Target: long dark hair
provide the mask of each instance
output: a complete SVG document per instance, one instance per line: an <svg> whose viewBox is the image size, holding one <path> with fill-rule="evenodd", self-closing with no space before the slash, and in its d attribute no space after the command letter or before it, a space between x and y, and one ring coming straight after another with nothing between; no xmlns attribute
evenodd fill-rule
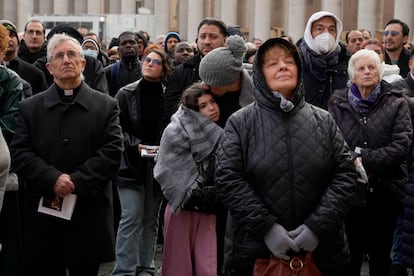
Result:
<svg viewBox="0 0 414 276"><path fill-rule="evenodd" d="M209 88L206 88L206 85L200 82L199 83L195 83L186 89L183 93L181 99L181 104L186 107L193 110L198 112L199 110L198 102L198 98L206 94L210 95L214 97L214 96Z"/></svg>

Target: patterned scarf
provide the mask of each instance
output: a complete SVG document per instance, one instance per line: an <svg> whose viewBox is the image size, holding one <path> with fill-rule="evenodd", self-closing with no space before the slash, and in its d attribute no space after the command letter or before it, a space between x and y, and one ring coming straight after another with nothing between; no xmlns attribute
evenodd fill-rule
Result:
<svg viewBox="0 0 414 276"><path fill-rule="evenodd" d="M177 112L172 116L171 121L165 130L162 136L159 151L154 169L154 177L159 183L166 199L167 199L173 213L179 212L190 197L196 180L199 175L198 168L198 164L215 152L214 151L223 133L223 129L204 115L183 106L180 106Z"/></svg>
<svg viewBox="0 0 414 276"><path fill-rule="evenodd" d="M366 114L371 106L373 105L378 98L381 91L380 88L380 84L377 85L369 95L367 99L363 99L358 88L355 84L352 84L348 91L348 99L350 104L355 111L361 114Z"/></svg>

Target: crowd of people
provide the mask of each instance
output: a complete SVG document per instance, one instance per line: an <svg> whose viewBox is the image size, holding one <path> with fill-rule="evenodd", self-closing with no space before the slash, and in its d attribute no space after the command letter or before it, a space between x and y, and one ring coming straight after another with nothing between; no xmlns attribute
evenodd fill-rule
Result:
<svg viewBox="0 0 414 276"><path fill-rule="evenodd" d="M385 24L381 40L366 29L344 30L341 19L329 11L317 11L309 17L302 37L295 43L288 34L265 40L254 38L248 41L237 26L229 26L218 18L205 18L198 24L196 42L187 41L179 32L168 32L152 39L145 31L126 31L113 38L105 51L98 36L83 26L57 25L47 33L43 22L34 19L27 22L21 38L14 24L4 18L0 23L0 275L13 276L29 275L62 276L98 275L101 263L114 262L112 275L149 276L158 273L154 261L157 242L163 243L161 276L251 276L257 259L273 256L286 260L310 252L322 276L360 276L363 261L368 262L370 276L405 276L414 266L414 154L413 148L414 102L414 51L409 40L410 26L398 19L391 19Z"/></svg>

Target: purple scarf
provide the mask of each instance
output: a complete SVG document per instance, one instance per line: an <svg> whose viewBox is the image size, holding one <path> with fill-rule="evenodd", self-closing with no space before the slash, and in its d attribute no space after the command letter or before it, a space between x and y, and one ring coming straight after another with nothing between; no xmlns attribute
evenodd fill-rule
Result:
<svg viewBox="0 0 414 276"><path fill-rule="evenodd" d="M352 84L348 91L348 98L349 102L353 109L359 113L364 114L366 114L369 109L375 102L378 98L379 95L381 91L380 88L380 84L377 85L369 95L367 99L363 99L358 88L355 84Z"/></svg>

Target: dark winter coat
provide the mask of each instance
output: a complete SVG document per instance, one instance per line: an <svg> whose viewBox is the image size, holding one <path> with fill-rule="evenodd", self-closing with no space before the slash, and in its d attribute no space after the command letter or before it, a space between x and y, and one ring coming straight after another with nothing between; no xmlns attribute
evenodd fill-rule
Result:
<svg viewBox="0 0 414 276"><path fill-rule="evenodd" d="M270 252L262 239L274 223L280 223L288 232L305 223L319 239L320 243L314 253L314 258L320 267L336 266L350 261L343 225L344 218L354 194L356 174L349 149L344 140L331 115L326 111L305 102L301 74L292 101L296 107L287 113L280 109L280 99L275 98L267 86L257 57L254 63L253 74L255 102L234 113L227 122L217 162L216 173L216 188L221 199L230 212L232 219L232 230L233 240L232 251L226 263L226 270L234 268L247 272L251 271L256 258L269 256ZM297 65L301 73L301 64ZM299 55L294 59L300 61Z"/></svg>
<svg viewBox="0 0 414 276"><path fill-rule="evenodd" d="M400 90L405 89L404 92L410 97L414 97L414 80L411 76L411 75L410 71L405 78L392 83L392 86L397 89Z"/></svg>
<svg viewBox="0 0 414 276"><path fill-rule="evenodd" d="M33 65L28 63L17 56L16 58L10 61L7 67L11 69L17 73L23 79L30 83L33 95L40 92L45 91L48 87L44 73L40 69Z"/></svg>
<svg viewBox="0 0 414 276"><path fill-rule="evenodd" d="M126 60L121 58L121 61L115 63L108 66L104 68L105 74L108 84L109 94L114 97L120 88L135 81L139 80L142 76L141 67L141 63L138 58L132 60Z"/></svg>
<svg viewBox="0 0 414 276"><path fill-rule="evenodd" d="M315 66L310 64L312 60L307 62L304 57L303 74L303 79L305 94L305 98L307 102L327 110L329 99L335 90L345 88L348 80L347 68L349 57L346 49L344 45L340 43L341 51L338 56L338 61L337 63L326 68L325 73L321 74L321 72L316 72L314 68ZM324 76L317 78L316 74L320 74Z"/></svg>
<svg viewBox="0 0 414 276"><path fill-rule="evenodd" d="M402 256L403 264L408 268L414 268L414 207L414 165L413 163L408 177L408 183L406 193L404 200L404 209L402 217L403 221L402 246Z"/></svg>
<svg viewBox="0 0 414 276"><path fill-rule="evenodd" d="M140 85L143 80L143 78L121 88L115 97L119 102L121 111L120 118L120 123L122 128L123 136L124 150L119 171L115 180L114 181L116 185L135 189L139 189L147 181L148 177L146 167L155 165L153 161L141 157L138 148L138 144L144 144L148 141L143 141L143 128L142 121L140 93L144 93L141 90ZM157 142L151 145L159 145L164 126L165 119L162 112L158 114L160 124L153 126L159 134ZM162 106L160 106L160 110L162 110ZM165 90L164 86L161 87ZM163 102L161 99L161 105Z"/></svg>
<svg viewBox="0 0 414 276"><path fill-rule="evenodd" d="M179 103L181 96L185 89L194 83L200 81L198 70L201 59L201 55L196 53L193 58L175 67L166 85L165 100L164 108L166 117L169 120L173 114L178 110Z"/></svg>
<svg viewBox="0 0 414 276"><path fill-rule="evenodd" d="M350 105L348 99L348 89L344 89L336 92L330 102L329 110L333 115L347 142L352 150L358 147L362 148L361 155L363 165L369 177L369 184L377 198L383 198L385 202L391 204L392 200L402 203L401 202L403 198L407 181L407 170L406 161L411 143L412 135L412 127L408 103L401 92L394 91L389 83L381 80L381 92L378 99L365 115L357 112Z"/></svg>
<svg viewBox="0 0 414 276"><path fill-rule="evenodd" d="M410 57L410 51L404 47L403 48L400 54L397 64L400 69L400 76L405 77L410 71L408 64ZM385 52L384 60L386 64L392 64L392 63L386 51Z"/></svg>
<svg viewBox="0 0 414 276"><path fill-rule="evenodd" d="M108 86L106 78L104 73L104 69L102 63L94 57L89 56L85 56L86 63L85 68L83 72L84 78L85 83L93 89L97 90L106 94L108 94ZM51 75L46 67L47 60L46 56L45 56L35 61L34 65L40 69L41 69L45 76L47 82L49 86L54 82L53 76Z"/></svg>
<svg viewBox="0 0 414 276"><path fill-rule="evenodd" d="M411 165L409 172L407 189L405 194L404 203L404 208L402 217L403 221L402 234L402 256L404 265L410 268L414 268L414 162L413 164L414 157L413 144L411 150L411 154L408 159L408 164ZM414 81L409 72L406 77L406 78L393 83L392 84L394 88L401 90L409 97L410 107L412 119L413 121L414 111Z"/></svg>
<svg viewBox="0 0 414 276"><path fill-rule="evenodd" d="M39 51L35 53L31 52L30 51L25 43L25 41L21 39L18 51L18 56L25 61L31 64L32 64L38 59L46 56L47 52L46 45L47 44L46 42L44 43Z"/></svg>
<svg viewBox="0 0 414 276"><path fill-rule="evenodd" d="M13 71L1 65L0 66L0 129L3 133L5 139L9 144L15 131L16 123L16 116L18 112L18 105L19 101L23 98L23 85L21 80L19 76Z"/></svg>
<svg viewBox="0 0 414 276"><path fill-rule="evenodd" d="M122 135L119 123L119 108L116 100L91 88L83 82L73 103L63 103L54 84L47 90L21 102L15 135L11 145L12 165L21 180L25 182L24 237L25 261L31 265L42 262L52 263L58 265L75 265L106 262L114 260L114 241L111 180L118 170L122 149ZM43 214L37 212L40 197L54 199L54 184L61 173L68 173L75 185L75 192L78 196L73 215L70 221Z"/></svg>

